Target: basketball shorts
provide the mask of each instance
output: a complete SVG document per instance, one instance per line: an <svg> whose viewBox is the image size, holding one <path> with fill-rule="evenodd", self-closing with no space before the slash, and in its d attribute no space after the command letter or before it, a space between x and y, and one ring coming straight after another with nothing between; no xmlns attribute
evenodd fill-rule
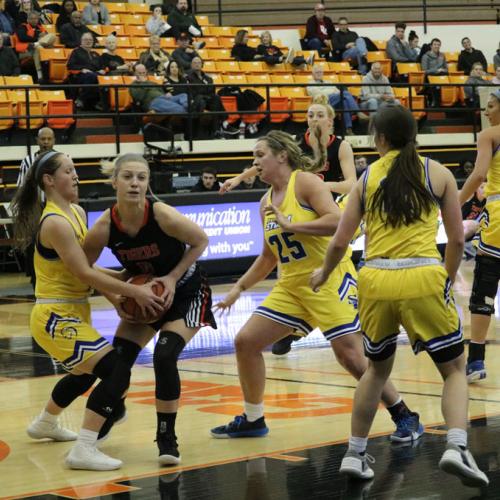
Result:
<svg viewBox="0 0 500 500"><path fill-rule="evenodd" d="M492 257L500 258L500 200L487 202L484 209L481 219L478 249L482 252Z"/></svg>
<svg viewBox="0 0 500 500"><path fill-rule="evenodd" d="M174 321L180 319L184 319L185 323L188 328L193 328L209 326L217 330L217 325L212 310L212 296L210 287L206 278L198 267L193 275L188 279L186 283L177 288L175 293L173 302L171 306L160 319L149 325L156 331L160 330L165 323Z"/></svg>
<svg viewBox="0 0 500 500"><path fill-rule="evenodd" d="M375 361L383 361L395 353L400 324L406 331L415 354L423 350L427 351L435 362L445 362L457 358L463 351L463 340L461 324L455 305L451 283L443 267L437 265L415 268L395 270L376 269L363 267L359 276L359 311L363 334L366 356Z"/></svg>
<svg viewBox="0 0 500 500"><path fill-rule="evenodd" d="M278 280L273 289L260 306L253 312L298 331L306 335L316 328L320 329L327 340L332 340L348 334L357 333L360 329L360 325L357 310L357 275L352 261L348 259L338 265L318 293L313 292L309 285L310 274L307 273L296 277Z"/></svg>
<svg viewBox="0 0 500 500"><path fill-rule="evenodd" d="M91 324L90 305L86 303L52 303L50 304L36 304L32 311L30 321L30 328L34 339L47 353L60 362L66 370L70 371L81 363L87 360L100 351L110 345Z"/></svg>

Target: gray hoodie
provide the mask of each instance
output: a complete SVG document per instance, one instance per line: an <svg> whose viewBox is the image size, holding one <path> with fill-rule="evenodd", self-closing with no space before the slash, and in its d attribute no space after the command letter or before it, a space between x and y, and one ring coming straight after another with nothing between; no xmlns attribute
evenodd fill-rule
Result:
<svg viewBox="0 0 500 500"><path fill-rule="evenodd" d="M416 62L416 57L415 53L411 50L409 46L406 42L402 42L395 34L387 42L386 52L389 57L394 62Z"/></svg>
<svg viewBox="0 0 500 500"><path fill-rule="evenodd" d="M436 54L431 50L423 55L421 62L422 70L428 75L442 74L445 72L440 72L437 70L442 69L447 73L448 69L447 63L444 54L440 52Z"/></svg>
<svg viewBox="0 0 500 500"><path fill-rule="evenodd" d="M370 70L363 78L362 83L364 84L361 88L361 92L360 99L364 101L372 98L381 99L382 95L386 94L394 97L393 89L389 86L385 86L382 84L390 84L389 80L383 73L377 80L373 75Z"/></svg>

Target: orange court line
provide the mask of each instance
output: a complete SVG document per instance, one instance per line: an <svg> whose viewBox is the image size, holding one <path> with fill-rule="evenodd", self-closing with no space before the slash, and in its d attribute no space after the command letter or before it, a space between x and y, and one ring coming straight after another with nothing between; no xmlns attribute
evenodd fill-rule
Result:
<svg viewBox="0 0 500 500"><path fill-rule="evenodd" d="M300 462L308 460L308 458L304 457L290 455L282 454L270 454L265 456L267 457L265 458L270 458L275 459L292 462Z"/></svg>

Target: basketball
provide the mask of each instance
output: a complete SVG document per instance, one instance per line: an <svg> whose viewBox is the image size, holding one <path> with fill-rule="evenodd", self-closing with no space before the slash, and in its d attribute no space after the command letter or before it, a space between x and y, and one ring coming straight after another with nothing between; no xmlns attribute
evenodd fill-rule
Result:
<svg viewBox="0 0 500 500"><path fill-rule="evenodd" d="M133 297L126 297L125 301L122 304L122 309L128 314L134 318L134 320L140 323L151 323L157 320L164 313L162 312L155 316L148 315L147 317L144 316L140 307ZM151 281L154 277L154 276L147 274L134 276L128 280L129 283L137 285L142 285ZM156 283L153 288L154 293L159 297L164 291L164 286L160 283Z"/></svg>

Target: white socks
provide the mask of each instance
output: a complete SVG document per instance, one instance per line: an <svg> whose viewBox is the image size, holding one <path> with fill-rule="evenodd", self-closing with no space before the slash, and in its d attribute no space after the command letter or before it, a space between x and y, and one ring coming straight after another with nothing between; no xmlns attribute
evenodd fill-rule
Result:
<svg viewBox="0 0 500 500"><path fill-rule="evenodd" d="M78 443L87 445L91 446L95 446L97 441L98 436L98 432L91 431L87 429L82 428L79 433L77 440Z"/></svg>
<svg viewBox="0 0 500 500"><path fill-rule="evenodd" d="M55 415L51 414L45 410L43 410L40 415L40 420L53 424L54 424L57 422L58 418L59 415Z"/></svg>
<svg viewBox="0 0 500 500"><path fill-rule="evenodd" d="M447 442L452 443L458 446L465 448L467 447L467 431L459 428L450 428L447 433Z"/></svg>
<svg viewBox="0 0 500 500"><path fill-rule="evenodd" d="M361 454L365 452L367 446L368 438L364 438L351 436L349 439L349 450L354 451Z"/></svg>
<svg viewBox="0 0 500 500"><path fill-rule="evenodd" d="M244 412L246 415L248 422L253 422L264 416L264 403L256 404L252 404L244 401Z"/></svg>

